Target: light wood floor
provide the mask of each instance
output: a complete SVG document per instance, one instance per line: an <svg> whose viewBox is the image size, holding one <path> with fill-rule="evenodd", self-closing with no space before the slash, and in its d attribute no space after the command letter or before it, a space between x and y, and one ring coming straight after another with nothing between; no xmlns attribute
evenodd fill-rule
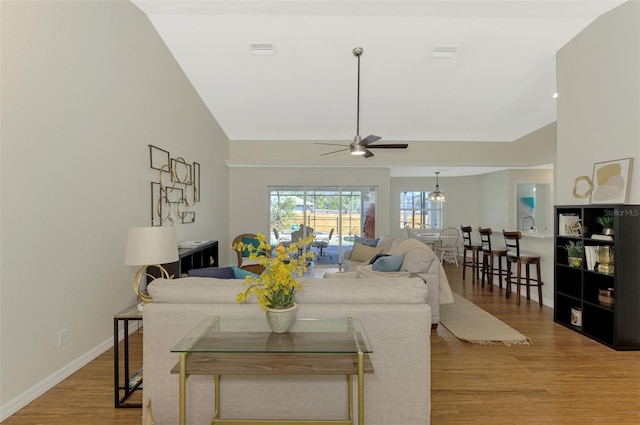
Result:
<svg viewBox="0 0 640 425"><path fill-rule="evenodd" d="M461 270L453 266L446 266L452 289L507 323L533 340L534 345L509 347L501 345L484 346L462 343L441 326L432 333L432 425L490 425L602 424L640 424L640 352L617 352L590 340L554 323L551 309L524 301L517 307L514 299L504 300L504 290L491 292L471 283L461 282ZM113 404L113 352L110 350L2 423L8 425L55 425L81 424L104 425L140 425L142 409L114 409ZM142 334L132 334L131 358L133 363L140 361Z"/></svg>

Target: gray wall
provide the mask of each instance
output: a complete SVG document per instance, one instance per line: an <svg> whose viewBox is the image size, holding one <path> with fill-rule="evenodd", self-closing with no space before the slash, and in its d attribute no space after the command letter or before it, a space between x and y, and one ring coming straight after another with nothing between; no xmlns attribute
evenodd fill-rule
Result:
<svg viewBox="0 0 640 425"><path fill-rule="evenodd" d="M149 143L201 164L202 182L201 202L196 208L196 224L177 225L178 239L221 238L221 246L227 246L229 176L223 161L229 150L229 142L143 13L127 1L100 1L34 2L3 1L0 8L2 51L0 211L1 252L0 259L0 408L3 418L112 345L112 315L135 301L131 283L135 268L122 265L128 227L147 225L150 216L149 181L156 175L149 170ZM68 345L58 348L58 333L65 328L68 332Z"/></svg>

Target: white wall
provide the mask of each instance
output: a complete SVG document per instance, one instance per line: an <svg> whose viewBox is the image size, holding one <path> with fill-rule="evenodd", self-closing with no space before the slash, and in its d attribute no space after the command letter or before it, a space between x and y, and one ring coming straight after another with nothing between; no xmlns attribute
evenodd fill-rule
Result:
<svg viewBox="0 0 640 425"><path fill-rule="evenodd" d="M150 178L148 143L201 164L202 202L196 206L196 223L177 226L178 239L220 239L222 247L228 245L228 170L223 163L229 149L226 137L144 15L127 1L21 2L1 2L2 88L0 250L0 390L1 420L112 344L113 315L136 300L131 286L135 268L122 265L128 227L146 225L150 216ZM68 332L68 345L58 348L58 333L65 328Z"/></svg>
<svg viewBox="0 0 640 425"><path fill-rule="evenodd" d="M575 178L582 175L593 176L593 163L630 157L634 158L635 164L631 187L630 204L640 204L640 71L640 2L629 1L600 17L563 47L557 55L558 119L557 171L556 186L557 204L576 204L587 202L573 198L573 187Z"/></svg>

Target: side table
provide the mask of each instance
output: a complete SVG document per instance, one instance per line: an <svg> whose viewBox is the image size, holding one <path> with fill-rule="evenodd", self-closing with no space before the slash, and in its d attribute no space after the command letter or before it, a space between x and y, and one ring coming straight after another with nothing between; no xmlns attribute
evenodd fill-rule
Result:
<svg viewBox="0 0 640 425"><path fill-rule="evenodd" d="M137 309L137 303L114 315L114 379L115 401L115 408L141 408L143 403L124 403L136 390L142 390L142 366L132 375L130 374L129 353L129 320L142 321L143 317L142 312ZM119 326L120 322L124 322L124 369L123 374L125 383L120 384L119 337ZM119 396L121 391L124 391L123 397Z"/></svg>

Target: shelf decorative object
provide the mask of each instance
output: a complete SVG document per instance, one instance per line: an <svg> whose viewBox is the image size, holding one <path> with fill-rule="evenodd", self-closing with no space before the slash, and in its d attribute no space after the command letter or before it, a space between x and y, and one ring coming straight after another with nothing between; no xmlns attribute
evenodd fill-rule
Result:
<svg viewBox="0 0 640 425"><path fill-rule="evenodd" d="M607 288L605 289L600 289L599 291L598 300L601 305L608 307L613 307L614 303L614 288Z"/></svg>
<svg viewBox="0 0 640 425"><path fill-rule="evenodd" d="M268 323L274 333L285 333L293 322L297 310L296 297L297 291L301 290L302 286L296 278L302 276L315 256L313 252L305 250L313 240L313 234L290 244L286 247L282 245L278 245L273 256L271 255L272 247L266 242L264 234L260 233L256 235L257 244L240 242L234 245L232 249L242 251L246 249L249 253L249 259L256 260L265 270L258 276L246 276L245 281L249 288L237 295L236 302L245 302L250 294L257 295L258 303L266 313Z"/></svg>
<svg viewBox="0 0 640 425"><path fill-rule="evenodd" d="M614 234L613 228L614 226L614 217L612 216L600 216L596 218L596 223L598 223L601 227L602 225L602 234L604 235L608 235L610 236Z"/></svg>
<svg viewBox="0 0 640 425"><path fill-rule="evenodd" d="M597 260L598 264L598 272L606 274L614 274L614 251L612 246L598 246L596 249Z"/></svg>
<svg viewBox="0 0 640 425"><path fill-rule="evenodd" d="M579 268L582 267L583 250L583 246L581 241L576 242L570 241L562 247L567 251L568 257L568 264L573 267Z"/></svg>

